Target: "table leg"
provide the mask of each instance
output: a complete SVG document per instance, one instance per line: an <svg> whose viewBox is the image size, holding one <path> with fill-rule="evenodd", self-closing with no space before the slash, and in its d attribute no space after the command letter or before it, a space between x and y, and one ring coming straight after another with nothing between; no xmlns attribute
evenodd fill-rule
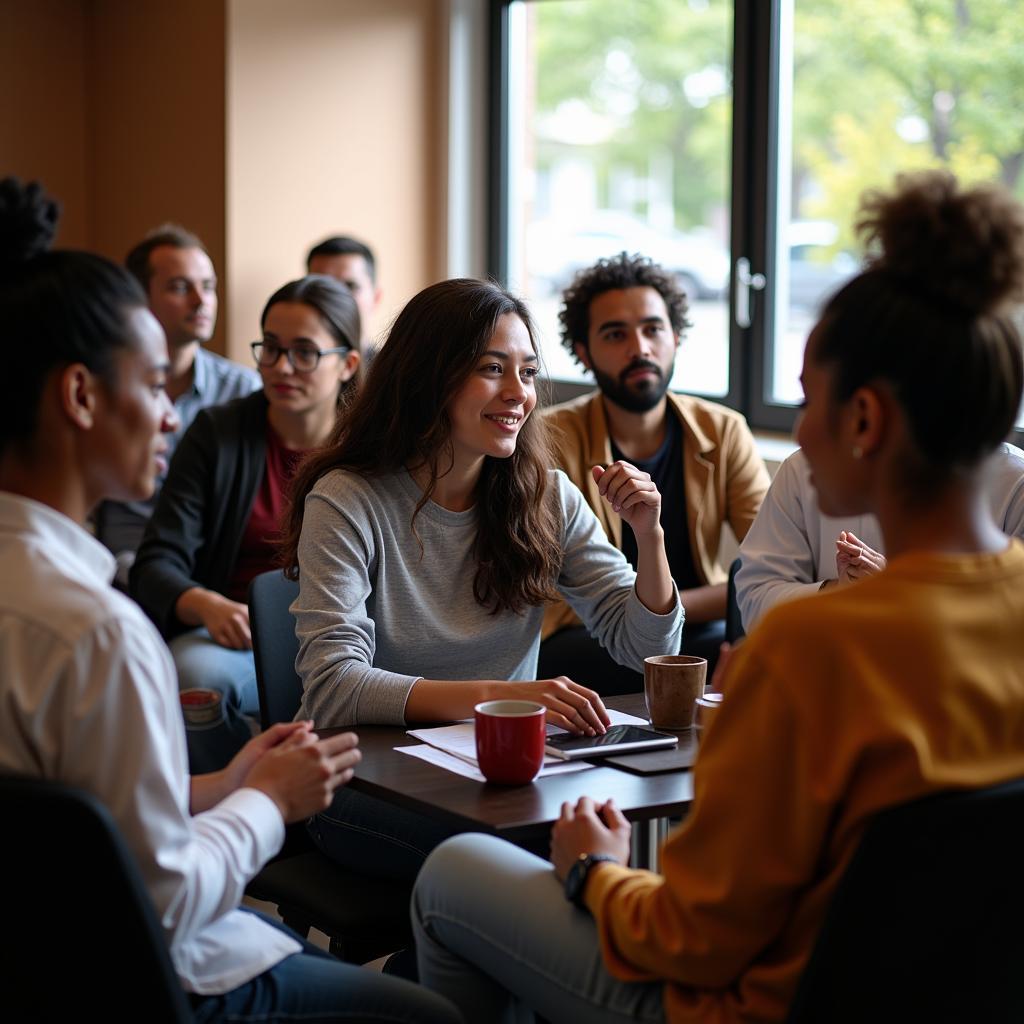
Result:
<svg viewBox="0 0 1024 1024"><path fill-rule="evenodd" d="M633 823L631 838L631 849L630 864L634 867L658 871L660 848L669 831L669 819L664 817Z"/></svg>

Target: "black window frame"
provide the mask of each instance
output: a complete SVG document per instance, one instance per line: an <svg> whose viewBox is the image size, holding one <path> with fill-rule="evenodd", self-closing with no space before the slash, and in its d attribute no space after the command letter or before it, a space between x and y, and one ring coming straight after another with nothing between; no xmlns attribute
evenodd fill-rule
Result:
<svg viewBox="0 0 1024 1024"><path fill-rule="evenodd" d="M770 284L774 279L777 248L777 224L781 0L734 0L732 77L733 87L730 218L729 357L729 383L726 395L714 399L741 412L753 430L792 433L799 411L798 407L769 400L774 345L775 293ZM489 0L489 103L487 272L497 281L508 282L509 196L509 9L514 0ZM737 262L742 256L748 260L752 274L762 274L770 286L750 292L750 327L740 327L736 318ZM559 381L558 390L566 395L591 390L592 386ZM1024 449L1024 429L1014 429L1007 440ZM539 4L545 0L522 0Z"/></svg>

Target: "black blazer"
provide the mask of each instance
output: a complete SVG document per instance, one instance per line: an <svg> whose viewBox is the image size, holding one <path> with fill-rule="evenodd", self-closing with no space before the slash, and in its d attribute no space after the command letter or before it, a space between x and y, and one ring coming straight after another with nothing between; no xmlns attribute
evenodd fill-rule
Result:
<svg viewBox="0 0 1024 1024"><path fill-rule="evenodd" d="M175 615L175 604L183 592L197 585L224 594L236 563L240 543L265 472L266 460L267 402L262 390L225 404L202 409L181 440L173 456L166 479L129 576L130 592L168 640L192 627L184 625Z"/></svg>

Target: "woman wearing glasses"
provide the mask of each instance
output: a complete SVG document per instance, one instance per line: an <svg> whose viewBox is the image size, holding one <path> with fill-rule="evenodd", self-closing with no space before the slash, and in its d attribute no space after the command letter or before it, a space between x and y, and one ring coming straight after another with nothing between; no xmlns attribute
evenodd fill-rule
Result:
<svg viewBox="0 0 1024 1024"><path fill-rule="evenodd" d="M251 345L263 382L262 392L201 412L181 441L130 575L131 592L167 638L177 667L181 690L198 687L220 691L226 717L224 727L188 731L190 761L193 772L216 770L224 766L252 733L246 715L256 715L258 704L246 596L251 578L277 565L280 538L278 525L289 483L302 456L325 442L335 423L338 407L356 386L359 363L360 316L348 290L330 277L312 275L285 285L271 296L260 319L264 337Z"/></svg>

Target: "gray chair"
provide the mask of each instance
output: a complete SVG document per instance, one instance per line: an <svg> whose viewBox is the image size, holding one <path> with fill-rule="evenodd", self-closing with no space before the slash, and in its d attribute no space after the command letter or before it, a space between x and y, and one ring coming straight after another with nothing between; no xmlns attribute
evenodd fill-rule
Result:
<svg viewBox="0 0 1024 1024"><path fill-rule="evenodd" d="M303 825L289 827L283 852L253 879L246 890L253 898L276 904L283 922L305 937L313 926L329 935L331 953L348 962L364 963L412 944L409 910L410 886L348 871L330 861L313 844ZM294 619L288 608L298 593L298 586L277 570L256 576L249 589L250 620L262 727L295 718L303 690L294 666L298 650Z"/></svg>
<svg viewBox="0 0 1024 1024"><path fill-rule="evenodd" d="M862 841L836 891L789 1014L789 1024L855 1024L905 1024L910 1021L992 1023L1024 1020L1024 926L1024 779L981 790L948 792L881 812L868 824Z"/></svg>
<svg viewBox="0 0 1024 1024"><path fill-rule="evenodd" d="M3 904L4 918L0 946L3 980L3 1016L10 1021L80 1020L143 1020L157 1024L184 1024L195 1019L171 962L165 937L132 855L107 809L92 794L61 783L36 778L0 777L0 819L4 824L5 840L0 846L0 868L7 882Z"/></svg>

